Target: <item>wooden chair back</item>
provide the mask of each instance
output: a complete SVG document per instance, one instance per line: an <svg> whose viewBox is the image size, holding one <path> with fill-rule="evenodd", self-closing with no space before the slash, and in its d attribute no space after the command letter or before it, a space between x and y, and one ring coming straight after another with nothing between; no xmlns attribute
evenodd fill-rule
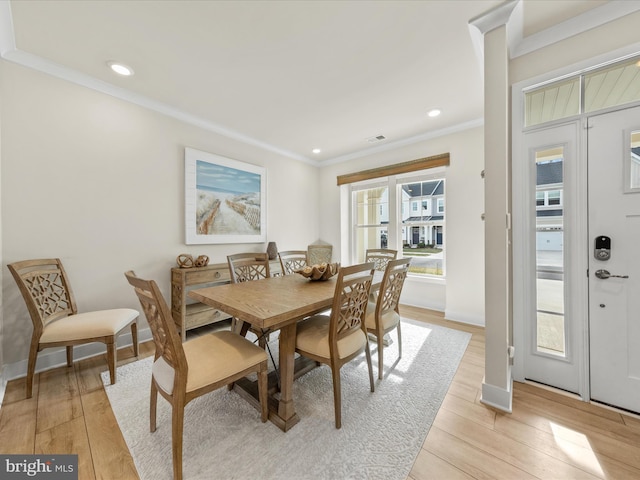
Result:
<svg viewBox="0 0 640 480"><path fill-rule="evenodd" d="M7 265L17 284L27 306L35 332L39 338L46 325L60 318L78 313L74 297L67 276L60 259L53 259L40 259L20 261Z"/></svg>
<svg viewBox="0 0 640 480"><path fill-rule="evenodd" d="M279 257L283 276L293 274L297 271L307 266L307 252L303 250L292 250L288 251L284 251L278 253Z"/></svg>
<svg viewBox="0 0 640 480"><path fill-rule="evenodd" d="M330 318L329 337L330 350L332 357L338 358L337 344L340 339L347 336L356 329L361 329L366 332L364 321L369 295L374 273L374 263L365 263L347 267L342 267L339 272L336 287Z"/></svg>
<svg viewBox="0 0 640 480"><path fill-rule="evenodd" d="M387 265L391 260L395 260L397 256L397 250L385 249L367 249L365 256L365 262L373 262L375 265L375 271L385 271Z"/></svg>
<svg viewBox="0 0 640 480"><path fill-rule="evenodd" d="M238 254L230 255L227 258L232 283L239 283L247 281L257 280L270 277L269 259L267 253L242 253Z"/></svg>
<svg viewBox="0 0 640 480"><path fill-rule="evenodd" d="M177 373L174 379L174 391L178 391L180 382L184 383L181 390L185 390L188 367L180 335L171 315L170 310L155 281L142 279L136 276L133 271L127 271L125 275L129 284L133 287L141 305L152 333L155 346L155 361L161 356Z"/></svg>
<svg viewBox="0 0 640 480"><path fill-rule="evenodd" d="M325 263L331 263L332 259L332 245L318 244L308 245L307 252L307 257L308 265L315 265Z"/></svg>
<svg viewBox="0 0 640 480"><path fill-rule="evenodd" d="M406 279L409 268L411 262L411 258L403 258L396 260L392 260L388 262L379 291L376 306L376 318L379 319L388 312L395 311L399 313L398 309L399 301L405 279Z"/></svg>

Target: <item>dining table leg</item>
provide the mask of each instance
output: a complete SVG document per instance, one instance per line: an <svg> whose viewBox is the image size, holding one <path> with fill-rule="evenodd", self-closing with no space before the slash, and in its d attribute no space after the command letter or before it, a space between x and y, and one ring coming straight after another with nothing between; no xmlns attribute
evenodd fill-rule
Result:
<svg viewBox="0 0 640 480"><path fill-rule="evenodd" d="M295 425L299 421L299 417L296 412L293 397L294 366L296 331L296 324L292 323L281 328L279 338L279 358L280 380L281 384L280 391L280 396L278 406L277 417L270 419L285 432ZM275 411L270 414L276 416Z"/></svg>

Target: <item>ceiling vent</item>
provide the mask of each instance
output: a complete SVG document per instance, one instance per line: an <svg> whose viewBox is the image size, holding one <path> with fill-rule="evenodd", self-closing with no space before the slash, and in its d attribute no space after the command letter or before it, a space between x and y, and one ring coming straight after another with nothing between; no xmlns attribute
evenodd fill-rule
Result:
<svg viewBox="0 0 640 480"><path fill-rule="evenodd" d="M386 139L387 138L383 135L379 135L377 136L371 137L366 139L367 142L370 143L375 143Z"/></svg>

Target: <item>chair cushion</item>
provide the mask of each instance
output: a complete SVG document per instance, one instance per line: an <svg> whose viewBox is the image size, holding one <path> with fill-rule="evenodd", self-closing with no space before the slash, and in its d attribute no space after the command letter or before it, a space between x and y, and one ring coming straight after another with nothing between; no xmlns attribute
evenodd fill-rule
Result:
<svg viewBox="0 0 640 480"><path fill-rule="evenodd" d="M198 337L183 343L183 347L188 366L188 373L186 391L190 392L205 386L225 379L237 373L267 360L267 355L265 351L239 335L230 331L220 331ZM160 356L154 363L152 371L157 384L161 389L170 394L173 392L175 370Z"/></svg>
<svg viewBox="0 0 640 480"><path fill-rule="evenodd" d="M382 326L385 331L393 328L399 324L400 320L400 315L396 311L392 310L382 315ZM375 314L376 304L369 301L367 308L365 320L365 325L368 330L376 330Z"/></svg>
<svg viewBox="0 0 640 480"><path fill-rule="evenodd" d="M316 315L298 324L296 335L296 348L323 358L330 359L329 338L329 325L330 317L323 315ZM364 348L366 341L366 337L364 333L361 329L357 329L347 336L338 341L338 352L339 358L344 358Z"/></svg>
<svg viewBox="0 0 640 480"><path fill-rule="evenodd" d="M139 315L137 310L123 308L119 309L104 310L82 313L61 318L46 325L40 339L40 343L46 343L78 340L115 335L136 320Z"/></svg>

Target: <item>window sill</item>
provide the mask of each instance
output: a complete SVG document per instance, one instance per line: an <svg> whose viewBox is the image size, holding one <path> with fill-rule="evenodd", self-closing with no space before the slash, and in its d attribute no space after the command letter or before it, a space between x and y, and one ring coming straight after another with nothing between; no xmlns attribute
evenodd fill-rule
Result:
<svg viewBox="0 0 640 480"><path fill-rule="evenodd" d="M446 277L430 276L423 275L407 274L407 280L413 283L423 283L427 284L446 285Z"/></svg>

